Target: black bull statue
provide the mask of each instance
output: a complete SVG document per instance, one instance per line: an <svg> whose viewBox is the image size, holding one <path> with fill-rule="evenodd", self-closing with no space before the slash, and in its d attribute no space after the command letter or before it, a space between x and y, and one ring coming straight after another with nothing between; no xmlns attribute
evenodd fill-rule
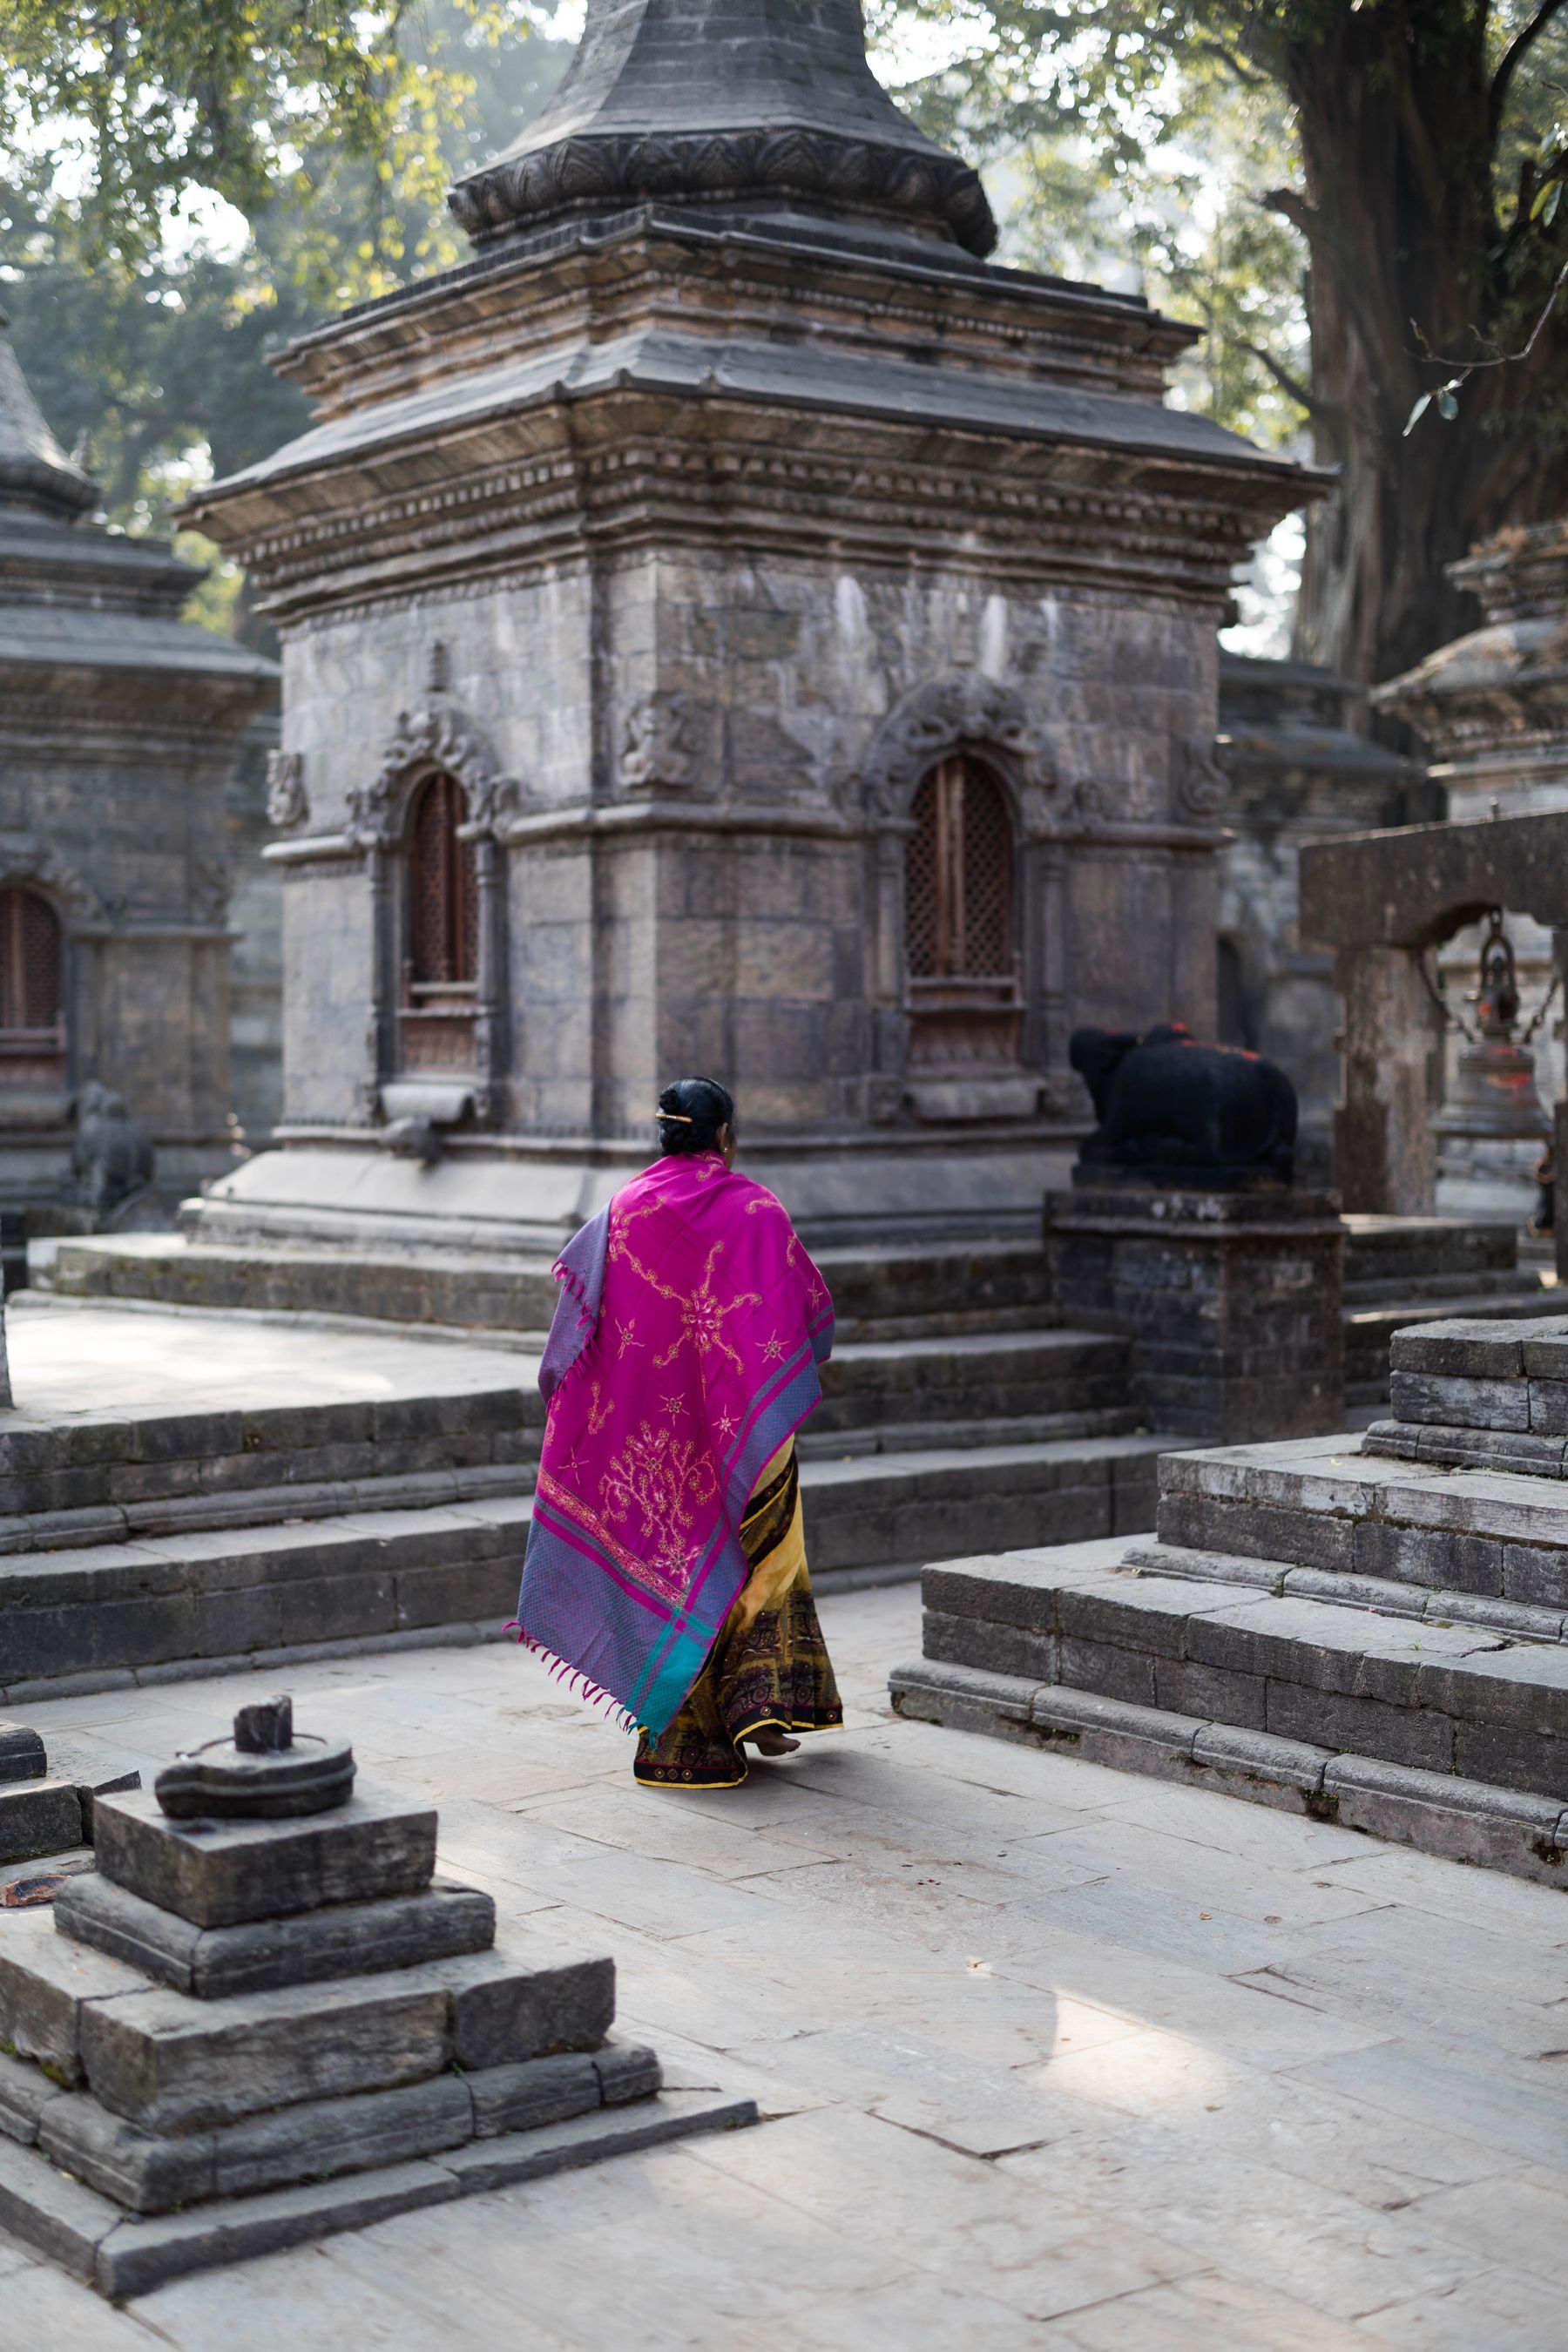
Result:
<svg viewBox="0 0 1568 2352"><path fill-rule="evenodd" d="M1277 1066L1255 1054L1197 1043L1184 1024L1172 1022L1139 1034L1080 1027L1070 1038L1069 1059L1088 1086L1100 1126L1083 1145L1079 1163L1085 1170L1142 1171L1156 1181L1230 1186L1263 1181L1292 1181L1298 1106L1292 1083Z"/></svg>

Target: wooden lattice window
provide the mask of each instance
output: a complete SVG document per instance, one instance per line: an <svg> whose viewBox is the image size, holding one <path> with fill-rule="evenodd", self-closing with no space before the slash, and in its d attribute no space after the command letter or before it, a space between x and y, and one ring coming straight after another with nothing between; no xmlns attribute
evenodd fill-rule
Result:
<svg viewBox="0 0 1568 2352"><path fill-rule="evenodd" d="M458 834L468 814L461 783L449 773L437 773L421 785L411 808L406 842L407 937L401 1021L404 1066L410 1068L461 1068L472 1066L479 959L478 882L475 846Z"/></svg>
<svg viewBox="0 0 1568 2352"><path fill-rule="evenodd" d="M66 1055L63 939L58 915L43 895L25 886L15 885L0 889L0 1086L17 1087L58 1087L65 1082Z"/></svg>
<svg viewBox="0 0 1568 2352"><path fill-rule="evenodd" d="M1006 794L992 772L976 759L955 755L929 772L917 789L911 811L914 829L906 852L906 935L911 1062L929 1065L1003 1066L1016 1064L1021 1006L1016 940L1014 829Z"/></svg>

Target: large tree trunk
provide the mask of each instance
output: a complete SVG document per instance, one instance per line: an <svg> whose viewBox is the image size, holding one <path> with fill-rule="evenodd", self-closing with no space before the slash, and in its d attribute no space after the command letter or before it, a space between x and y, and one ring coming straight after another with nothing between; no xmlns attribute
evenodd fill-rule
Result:
<svg viewBox="0 0 1568 2352"><path fill-rule="evenodd" d="M1334 10L1321 38L1288 44L1282 74L1297 109L1304 163L1305 200L1282 194L1275 201L1308 237L1314 429L1320 460L1341 467L1341 488L1310 520L1297 650L1369 684L1397 673L1477 620L1474 605L1446 581L1444 567L1502 525L1536 522L1568 509L1568 447L1539 420L1568 374L1568 305L1550 320L1527 361L1479 372L1460 389L1457 418L1442 420L1435 402L1407 437L1404 430L1415 400L1455 372L1423 357L1421 337L1436 354L1478 356L1477 329L1508 351L1521 346L1544 301L1560 257L1537 228L1508 244L1496 218L1485 0L1384 0L1375 8Z"/></svg>

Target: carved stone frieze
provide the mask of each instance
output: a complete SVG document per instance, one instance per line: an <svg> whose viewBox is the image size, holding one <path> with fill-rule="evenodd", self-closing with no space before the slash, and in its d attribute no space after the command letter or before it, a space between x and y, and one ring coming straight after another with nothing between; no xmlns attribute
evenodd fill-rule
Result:
<svg viewBox="0 0 1568 2352"><path fill-rule="evenodd" d="M427 775L440 771L454 775L464 789L468 813L464 836L493 835L518 807L519 782L502 772L489 741L468 714L447 696L432 694L422 709L400 711L376 774L369 783L352 787L347 794L349 832L364 845L388 845L399 835L411 792Z"/></svg>
<svg viewBox="0 0 1568 2352"><path fill-rule="evenodd" d="M684 691L658 690L635 705L627 714L620 761L620 778L626 791L640 794L664 792L683 793L700 786L705 730L703 708Z"/></svg>
<svg viewBox="0 0 1568 2352"><path fill-rule="evenodd" d="M1047 745L1022 695L1015 688L973 671L956 671L923 684L900 698L879 727L858 770L858 783L867 814L881 824L903 820L921 779L940 758L964 750L999 754L1017 793L1026 835L1047 834L1057 828L1058 781Z"/></svg>
<svg viewBox="0 0 1568 2352"><path fill-rule="evenodd" d="M849 520L902 547L912 535L948 545L953 561L1035 580L1077 560L1087 542L1096 547L1095 574L1104 584L1108 557L1116 557L1114 577L1160 583L1166 593L1215 593L1249 545L1255 520L1245 510L1203 506L1158 484L1143 483L1133 497L1121 487L1043 482L903 460L891 446L872 477L862 461L829 452L737 451L728 476L732 499L745 498L755 529L780 543L816 554L826 532L837 538ZM353 576L353 609L403 593L402 564L410 554L522 534L535 544L523 570L552 559L588 510L601 534L613 534L622 515L641 532L651 515L671 529L712 505L712 456L708 446L656 448L639 440L605 452L492 467L456 482L423 481L416 491L366 499L350 513L291 512L286 528L236 532L235 544L255 579L282 605L339 602L339 575ZM384 563L398 569L397 580L367 598L364 568Z"/></svg>
<svg viewBox="0 0 1568 2352"><path fill-rule="evenodd" d="M268 754L267 770L268 796L267 812L269 823L279 831L296 831L304 826L310 817L310 804L304 781L304 763L301 752L274 750Z"/></svg>

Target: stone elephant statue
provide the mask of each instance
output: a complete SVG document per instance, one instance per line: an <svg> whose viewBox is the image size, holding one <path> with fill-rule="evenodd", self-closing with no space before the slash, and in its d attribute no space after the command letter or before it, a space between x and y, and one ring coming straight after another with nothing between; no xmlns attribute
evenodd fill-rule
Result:
<svg viewBox="0 0 1568 2352"><path fill-rule="evenodd" d="M1298 1101L1290 1080L1278 1066L1253 1052L1200 1044L1181 1023L1169 1023L1139 1034L1080 1027L1069 1040L1069 1059L1089 1087L1099 1126L1081 1149L1080 1164L1084 1169L1147 1171L1158 1181L1230 1185L1258 1181L1289 1183L1293 1176Z"/></svg>

